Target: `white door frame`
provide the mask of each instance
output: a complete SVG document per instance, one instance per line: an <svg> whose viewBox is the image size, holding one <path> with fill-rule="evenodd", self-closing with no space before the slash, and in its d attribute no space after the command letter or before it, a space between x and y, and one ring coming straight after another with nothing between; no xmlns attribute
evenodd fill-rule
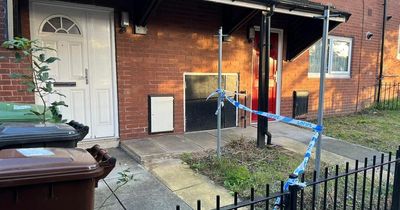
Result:
<svg viewBox="0 0 400 210"><path fill-rule="evenodd" d="M275 111L277 115L280 115L281 111L281 105L282 85L282 76L283 56L283 35L284 31L283 29L271 28L271 33L277 33L278 35L278 50L277 69L277 76L276 81L277 79L276 96L276 109ZM251 86L253 87L254 77L253 79L254 71L253 64L252 62L251 73L252 73ZM251 94L253 97L253 89L252 87L251 90ZM252 104L252 102L250 106L253 110ZM251 56L254 56L253 52ZM252 123L251 120L250 118L250 122Z"/></svg>
<svg viewBox="0 0 400 210"><path fill-rule="evenodd" d="M91 5L75 3L47 0L29 0L29 9L30 33L31 35L33 30L38 30L33 28L32 19L31 20L32 14L32 4L42 4L50 6L66 7L64 8L69 9L77 9L89 11L105 11L111 13L110 17L110 21L111 41L110 39L111 45L111 49L112 79L113 106L114 124L114 133L115 133L113 138L119 138L119 120L118 109L117 82L116 61L115 38L114 13L113 15L114 8L111 8ZM98 138L95 140L100 140L105 138ZM106 139L110 139L107 136ZM93 140L92 138L87 140Z"/></svg>
<svg viewBox="0 0 400 210"><path fill-rule="evenodd" d="M186 106L185 108L186 102L186 83L185 79L186 75L218 75L218 73L211 73L193 72L184 72L183 75L183 101L184 127L184 132L186 132ZM236 91L238 91L239 87L239 73L222 73L222 75L227 75L236 76L236 83L237 81L236 87ZM236 126L238 126L239 122L239 116L238 118L239 112L238 108L236 108Z"/></svg>

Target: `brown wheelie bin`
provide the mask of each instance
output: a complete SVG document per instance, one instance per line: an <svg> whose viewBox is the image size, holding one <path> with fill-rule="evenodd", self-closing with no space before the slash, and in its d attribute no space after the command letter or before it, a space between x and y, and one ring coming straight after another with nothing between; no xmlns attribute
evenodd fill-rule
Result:
<svg viewBox="0 0 400 210"><path fill-rule="evenodd" d="M94 210L94 191L97 184L98 180L104 178L114 168L116 160L108 155L106 151L101 149L97 145L87 150L81 149L50 148L6 149L0 151L0 210Z"/></svg>

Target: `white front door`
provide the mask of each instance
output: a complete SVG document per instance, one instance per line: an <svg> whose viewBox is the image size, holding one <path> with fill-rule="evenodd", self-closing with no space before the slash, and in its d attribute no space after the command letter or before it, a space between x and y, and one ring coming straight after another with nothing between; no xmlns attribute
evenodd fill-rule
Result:
<svg viewBox="0 0 400 210"><path fill-rule="evenodd" d="M93 138L116 137L116 131L115 126L114 93L113 89L114 83L113 74L112 27L111 23L113 14L111 10L76 7L69 5L53 4L49 2L40 2L32 1L30 8L31 36L33 40L39 40L43 45L56 49L47 53L59 57L60 60L51 65L50 75L57 80L53 87L67 97L52 96L55 98L48 98L49 102L56 100L64 100L69 107L61 108L61 113L64 119L77 121L89 126L91 131L86 138Z"/></svg>

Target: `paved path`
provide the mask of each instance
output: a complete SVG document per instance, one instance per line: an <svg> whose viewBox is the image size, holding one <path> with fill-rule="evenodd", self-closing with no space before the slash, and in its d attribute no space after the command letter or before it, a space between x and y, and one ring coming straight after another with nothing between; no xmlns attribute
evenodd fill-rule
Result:
<svg viewBox="0 0 400 210"><path fill-rule="evenodd" d="M220 202L222 206L231 204L233 201L232 195L224 188L215 184L207 177L195 172L191 169L179 159L166 159L162 160L155 160L146 163L146 168L162 182L179 197L187 203L194 209L197 209L197 201L201 199L201 205L202 209L216 209L216 195L220 195Z"/></svg>
<svg viewBox="0 0 400 210"><path fill-rule="evenodd" d="M180 154L185 153L197 152L216 148L216 130L176 135L168 135L152 137L140 140L124 141L121 143L121 147L137 160L145 165L145 167L173 192L193 208L195 208L197 199L201 199L206 210L215 207L215 195L220 195L222 199L222 205L232 202L232 197L226 190L221 187L216 186L206 177L195 173L191 170L178 159ZM381 153L375 150L328 137L323 136L322 141L322 161L331 164L337 164L342 165L349 161L352 168L356 159L360 160L361 166L365 157L369 157L371 161L373 155L380 156ZM312 136L312 131L277 122L270 123L269 130L273 135L272 143L283 147L289 150L303 155ZM245 128L240 128L224 129L222 132L222 146L233 139L236 139L242 136L248 138L256 138L257 132L255 127L251 126Z"/></svg>
<svg viewBox="0 0 400 210"><path fill-rule="evenodd" d="M323 136L321 145L322 147L322 160L331 164L344 164L348 161L352 165L356 159L363 163L365 157L368 157L369 162L371 162L374 155L378 156L377 160L379 160L382 153L376 150L359 145L354 144L330 137ZM311 130L304 129L294 126L281 123L271 123L269 129L273 137L272 142L274 144L279 145L287 149L297 153L304 154L306 147L310 140L313 133ZM256 138L256 127L249 127L245 129L240 128L231 130L236 135L242 135L247 137Z"/></svg>
<svg viewBox="0 0 400 210"><path fill-rule="evenodd" d="M151 137L139 140L125 141L121 142L121 147L134 157L137 161L144 162L153 159L171 157L176 157L185 152L196 152L209 149L215 149L216 141L216 130L208 131L182 134L183 135L168 135L155 137ZM329 137L323 136L322 143L322 157L324 161L333 164L342 164L348 161L353 162L357 159L363 162L365 157L372 158L375 154L379 157L381 153L375 150ZM269 128L273 136L272 143L283 147L289 150L302 154L304 153L312 135L312 131L277 122L271 122ZM256 128L251 125L246 128L240 128L224 129L222 132L222 145L232 139L242 136L252 138L256 138L257 133Z"/></svg>
<svg viewBox="0 0 400 210"><path fill-rule="evenodd" d="M111 196L106 202L104 206L101 210L124 210L123 206L127 209L128 210L141 210L168 209L175 210L176 205L180 205L182 210L191 209L191 208L156 178L151 174L141 165L128 156L126 153L119 149L109 149L110 154L117 158L117 164L113 171L109 175L108 177L100 181L95 193L95 208L98 210L100 205L105 199L107 197L112 194L109 188L115 189L117 185L118 175L117 173L127 168L130 169L134 176L134 180L120 188L116 192L116 196ZM122 205L118 202L117 197L121 201Z"/></svg>

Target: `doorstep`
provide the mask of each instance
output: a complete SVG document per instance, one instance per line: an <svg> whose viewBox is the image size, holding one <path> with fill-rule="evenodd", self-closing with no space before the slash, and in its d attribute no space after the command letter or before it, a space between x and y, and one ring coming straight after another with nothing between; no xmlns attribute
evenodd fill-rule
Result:
<svg viewBox="0 0 400 210"><path fill-rule="evenodd" d="M116 148L118 147L120 142L119 139L119 138L114 137L112 138L105 138L89 139L85 139L79 142L78 143L77 147L79 148L83 148L84 149L92 147L94 145L100 145L101 148Z"/></svg>
<svg viewBox="0 0 400 210"><path fill-rule="evenodd" d="M120 147L129 154L137 161L141 163L147 162L156 159L176 158L185 153L199 152L217 148L216 147L216 140L215 131L204 131L202 132L188 133L177 135L167 135L134 140L121 141ZM222 133L222 147L226 143L231 139L230 134L232 129L225 129Z"/></svg>

